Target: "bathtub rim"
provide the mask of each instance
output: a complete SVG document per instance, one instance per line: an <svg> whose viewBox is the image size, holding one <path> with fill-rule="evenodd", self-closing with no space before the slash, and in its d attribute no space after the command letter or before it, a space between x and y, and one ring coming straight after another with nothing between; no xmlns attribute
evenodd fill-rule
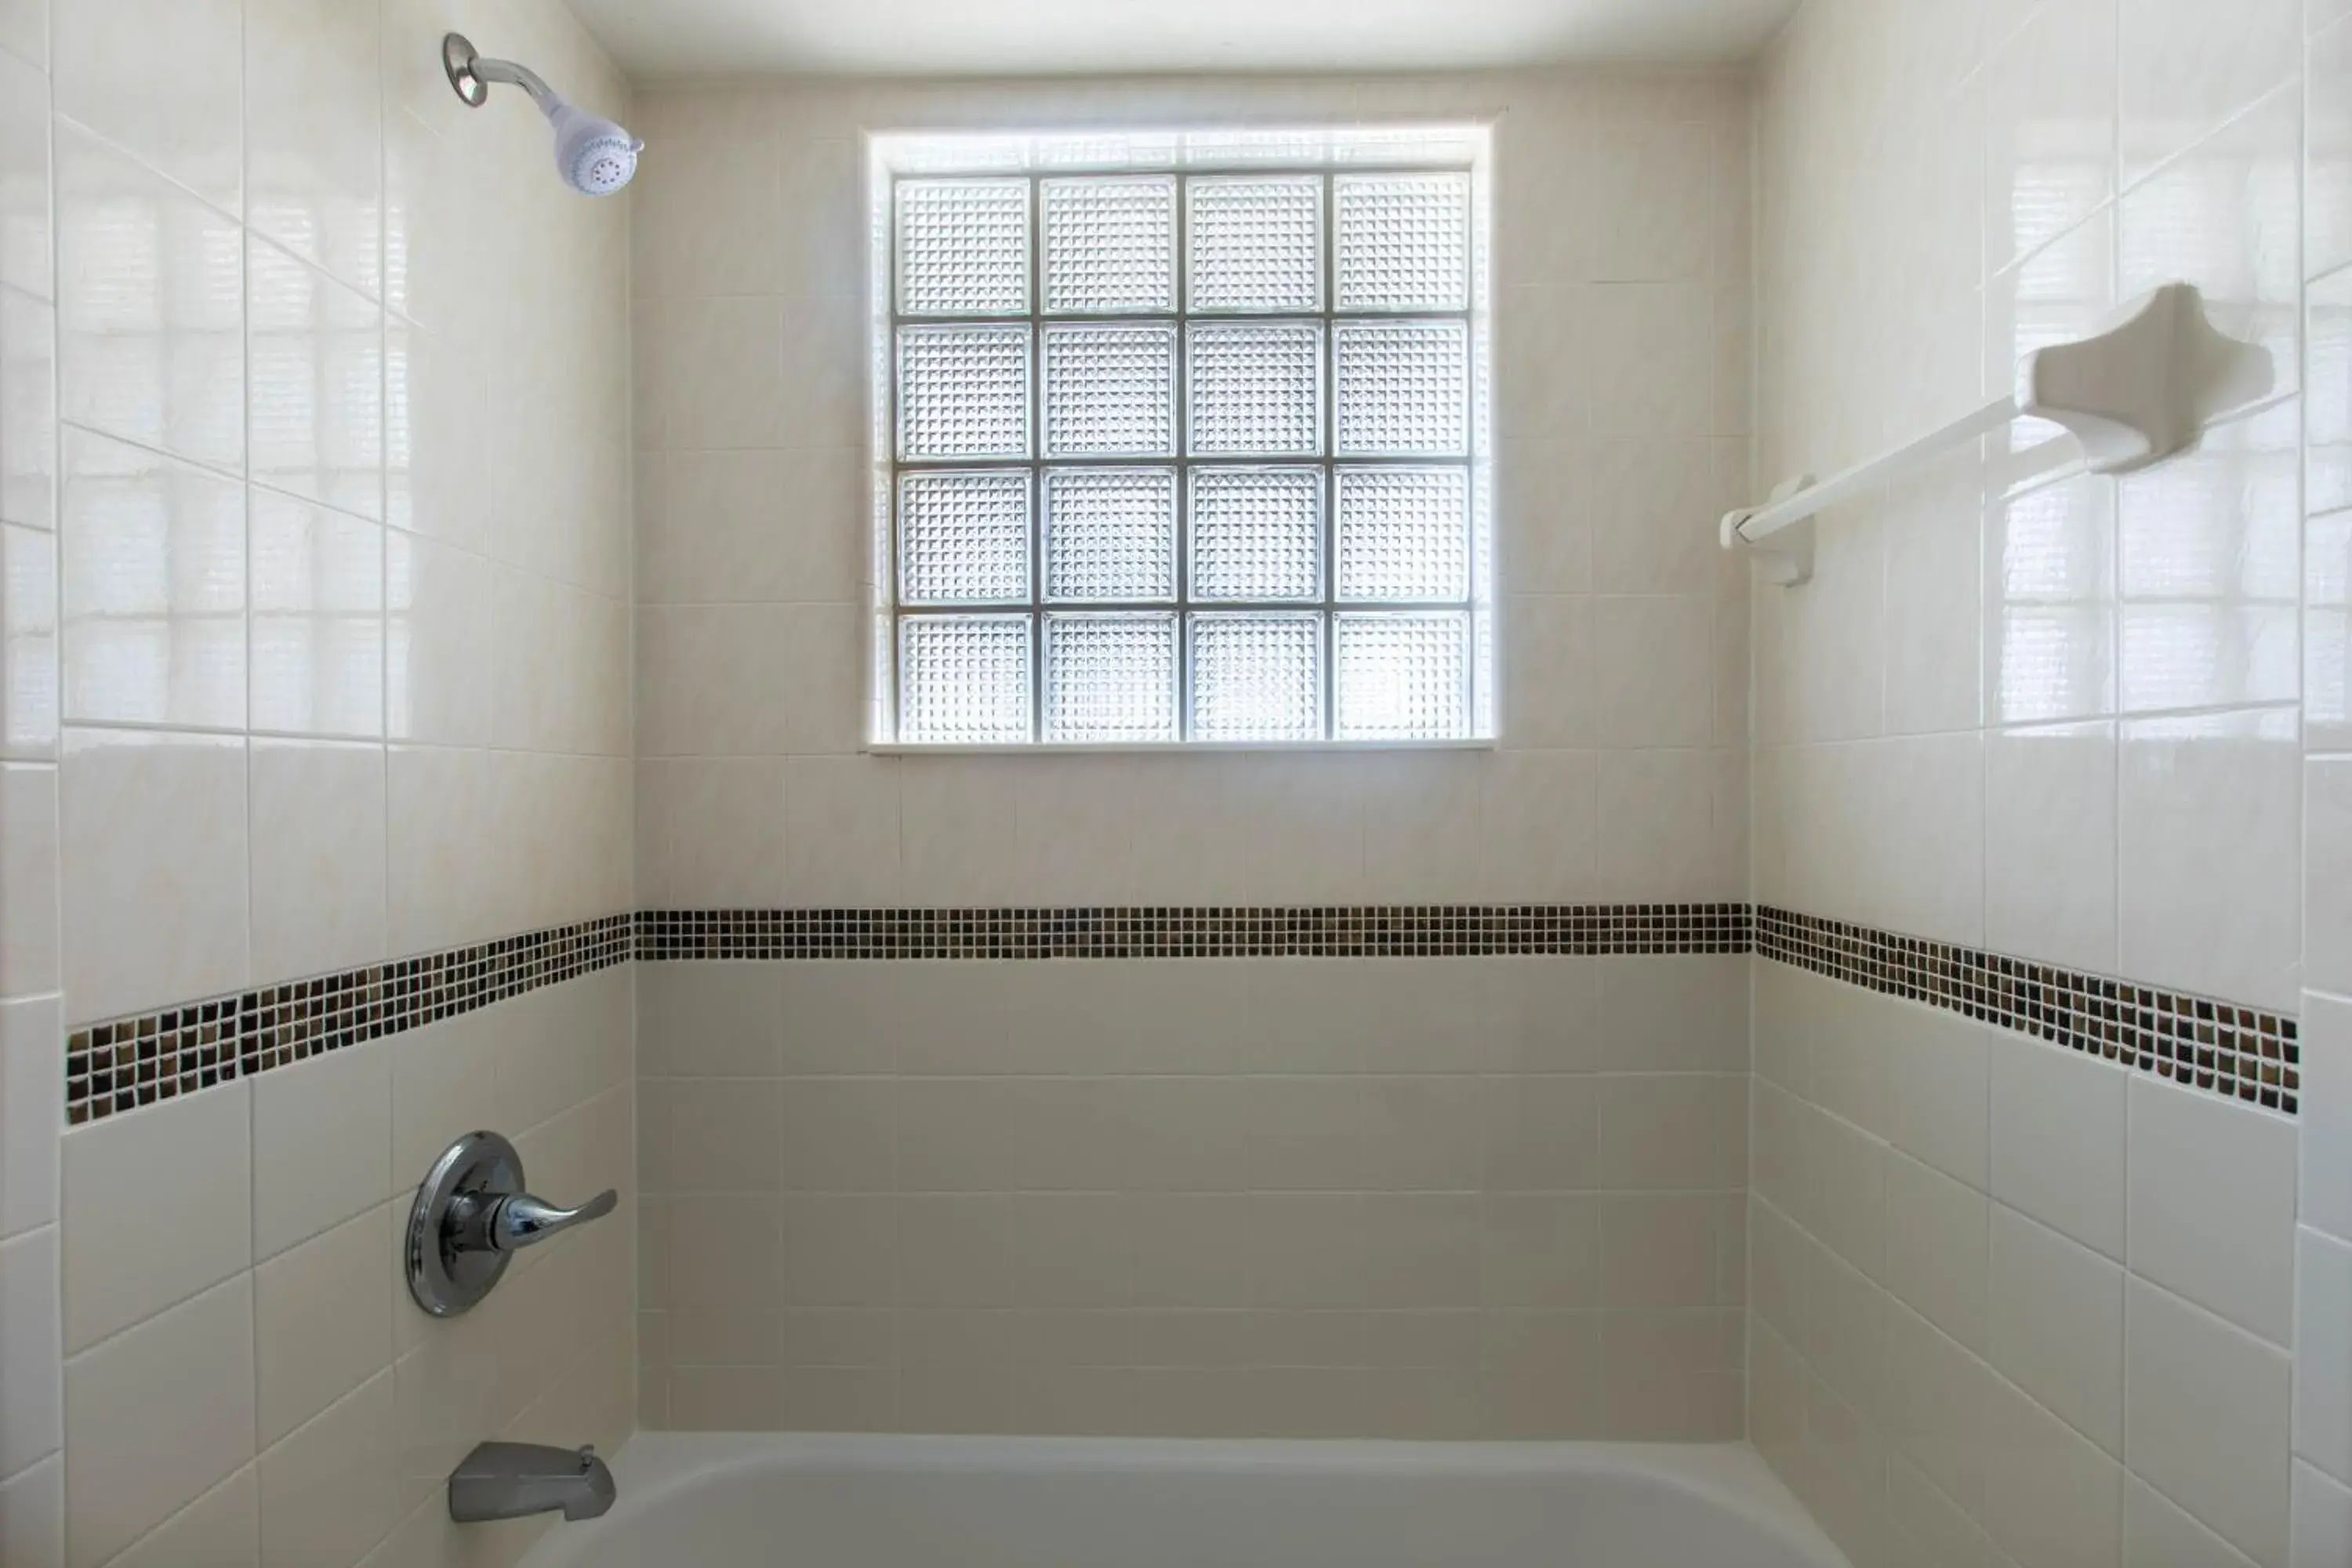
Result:
<svg viewBox="0 0 2352 1568"><path fill-rule="evenodd" d="M1231 1476L1338 1475L1398 1479L1593 1477L1643 1481L1729 1511L1825 1568L1849 1568L1848 1561L1806 1509L1748 1443L1212 1438L640 1431L607 1457L621 1492L614 1516L656 1509L709 1479L772 1468L1021 1475L1174 1472ZM534 1543L519 1568L559 1568L572 1558L560 1527Z"/></svg>

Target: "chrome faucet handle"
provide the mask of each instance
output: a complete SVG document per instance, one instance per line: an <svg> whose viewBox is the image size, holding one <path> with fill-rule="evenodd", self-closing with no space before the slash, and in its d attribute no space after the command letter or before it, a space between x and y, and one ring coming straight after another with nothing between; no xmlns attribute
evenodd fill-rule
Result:
<svg viewBox="0 0 2352 1568"><path fill-rule="evenodd" d="M559 1208L526 1192L520 1157L509 1140L490 1131L475 1131L459 1138L442 1153L418 1188L406 1233L404 1264L412 1295L423 1310L435 1316L454 1316L473 1307L497 1283L515 1251L614 1211L618 1193L609 1188L576 1208Z"/></svg>
<svg viewBox="0 0 2352 1568"><path fill-rule="evenodd" d="M609 1215L617 1205L617 1190L608 1188L577 1207L567 1209L554 1206L527 1193L507 1197L496 1205L487 1226L488 1246L499 1251L509 1252L538 1243L566 1229Z"/></svg>

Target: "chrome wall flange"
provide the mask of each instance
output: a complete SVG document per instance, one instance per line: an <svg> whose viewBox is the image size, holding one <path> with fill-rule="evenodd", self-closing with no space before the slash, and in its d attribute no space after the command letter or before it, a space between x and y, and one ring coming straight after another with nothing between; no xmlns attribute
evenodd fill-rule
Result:
<svg viewBox="0 0 2352 1568"><path fill-rule="evenodd" d="M452 32L446 35L442 42L442 58L446 74L460 99L472 107L481 107L488 99L488 83L475 69L478 55L474 46L461 34Z"/></svg>
<svg viewBox="0 0 2352 1568"><path fill-rule="evenodd" d="M404 1237L404 1267L411 1294L422 1310L436 1317L453 1317L470 1310L496 1287L515 1251L614 1211L618 1193L610 1188L576 1208L562 1210L527 1193L521 1159L510 1142L495 1132L478 1131L462 1135L437 1157L417 1191Z"/></svg>

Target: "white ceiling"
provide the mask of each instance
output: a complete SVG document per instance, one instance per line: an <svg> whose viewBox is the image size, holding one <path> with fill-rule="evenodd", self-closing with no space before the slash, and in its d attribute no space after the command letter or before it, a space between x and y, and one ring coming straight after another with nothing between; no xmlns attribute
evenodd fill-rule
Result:
<svg viewBox="0 0 2352 1568"><path fill-rule="evenodd" d="M784 73L992 75L1132 72L1384 70L1490 67L1587 60L1727 61L1752 56L1795 8L1799 0L570 0L572 8L632 78Z"/></svg>

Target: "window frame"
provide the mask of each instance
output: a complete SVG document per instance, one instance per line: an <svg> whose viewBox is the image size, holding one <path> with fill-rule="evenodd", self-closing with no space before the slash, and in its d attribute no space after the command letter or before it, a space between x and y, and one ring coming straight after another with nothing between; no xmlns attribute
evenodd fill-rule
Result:
<svg viewBox="0 0 2352 1568"><path fill-rule="evenodd" d="M873 523L866 750L880 753L971 754L1492 750L1499 743L1499 631L1495 582L1495 440L1493 436L1491 128L1484 124L1391 124L1300 131L1223 128L1064 136L982 133L869 134ZM1342 176L1463 175L1469 190L1463 304L1455 310L1342 310L1338 293L1339 182ZM1082 314L1046 308L1045 185L1060 178L1164 177L1173 184L1171 308ZM907 314L902 309L898 190L903 182L942 179L1025 181L1026 310L995 314ZM899 345L906 328L1019 326L1028 333L1028 450L1023 457L905 458L899 455ZM899 482L909 474L984 471L1025 474L1030 503L1026 599L992 603L900 603ZM1309 310L1192 310L1192 181L1301 175L1317 182L1318 307ZM1464 595L1441 600L1368 601L1339 597L1339 488L1344 470L1447 470L1462 474L1467 508ZM989 742L903 741L897 737L901 623L908 616L1021 616L1029 625L1029 739ZM1153 469L1174 475L1173 592L1166 599L1069 602L1048 599L1048 477L1060 470ZM1161 455L1047 456L1045 363L1048 330L1073 326L1170 328L1173 336L1173 451ZM1190 500L1198 472L1255 468L1311 469L1318 499L1318 583L1313 598L1231 600L1193 597ZM1348 325L1457 322L1465 358L1462 451L1454 456L1348 455L1339 449L1340 329ZM1318 453L1310 457L1192 452L1192 335L1200 326L1311 324L1317 334ZM1046 739L1049 617L1150 614L1173 618L1175 738L1076 742ZM1310 739L1192 739L1192 629L1196 616L1286 613L1318 617L1320 735ZM1430 614L1464 616L1466 734L1449 737L1339 738L1339 616Z"/></svg>

